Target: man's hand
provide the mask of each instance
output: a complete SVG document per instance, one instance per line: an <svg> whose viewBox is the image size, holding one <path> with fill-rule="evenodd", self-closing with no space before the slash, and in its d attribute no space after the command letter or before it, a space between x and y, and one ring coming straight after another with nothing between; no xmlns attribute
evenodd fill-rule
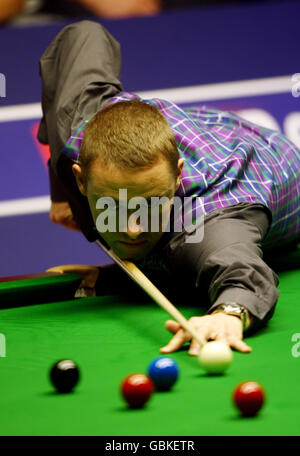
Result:
<svg viewBox="0 0 300 456"><path fill-rule="evenodd" d="M201 337L205 340L214 340L222 342L241 352L248 353L253 350L242 340L243 334L242 321L238 317L219 312L215 314L198 317L193 317L188 321L197 331L200 337ZM185 343L191 340L191 336L174 320L167 320L165 326L174 336L167 345L159 350L163 353L170 353L176 351ZM192 340L188 352L191 355L198 355L200 350L199 344L194 340Z"/></svg>
<svg viewBox="0 0 300 456"><path fill-rule="evenodd" d="M62 274L65 273L76 273L82 276L82 281L79 286L74 297L94 296L96 295L95 291L95 287L99 274L99 269L97 266L81 265L61 265L49 269L45 272L53 272Z"/></svg>
<svg viewBox="0 0 300 456"><path fill-rule="evenodd" d="M50 213L50 218L52 222L59 224L65 227L73 230L80 231L79 227L74 219L73 214L68 202L51 202Z"/></svg>

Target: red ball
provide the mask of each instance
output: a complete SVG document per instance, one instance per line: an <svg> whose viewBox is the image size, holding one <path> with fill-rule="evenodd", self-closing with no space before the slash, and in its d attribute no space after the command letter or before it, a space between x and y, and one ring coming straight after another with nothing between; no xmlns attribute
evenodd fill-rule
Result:
<svg viewBox="0 0 300 456"><path fill-rule="evenodd" d="M265 398L265 393L263 387L258 383L254 381L246 381L241 383L237 386L233 392L233 400L235 404L240 411L242 415L248 417L255 416L261 408L264 402Z"/></svg>
<svg viewBox="0 0 300 456"><path fill-rule="evenodd" d="M155 390L153 381L149 377L144 374L139 373L135 373L126 377L123 381L121 385L121 392L125 400L131 408L142 408L149 399Z"/></svg>

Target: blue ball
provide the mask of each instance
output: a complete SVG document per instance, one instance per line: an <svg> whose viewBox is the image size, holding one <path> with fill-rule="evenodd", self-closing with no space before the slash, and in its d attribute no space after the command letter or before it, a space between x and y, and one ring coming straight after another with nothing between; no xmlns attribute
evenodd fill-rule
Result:
<svg viewBox="0 0 300 456"><path fill-rule="evenodd" d="M179 371L177 363L172 359L168 357L158 357L153 360L150 364L148 368L148 375L154 383L157 391L165 391L170 389L175 383L178 377Z"/></svg>

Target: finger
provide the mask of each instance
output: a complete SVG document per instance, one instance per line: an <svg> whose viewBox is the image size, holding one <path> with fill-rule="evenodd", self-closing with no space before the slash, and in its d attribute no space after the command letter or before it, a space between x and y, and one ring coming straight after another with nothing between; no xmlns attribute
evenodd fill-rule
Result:
<svg viewBox="0 0 300 456"><path fill-rule="evenodd" d="M61 265L57 266L47 269L46 272L55 272L63 274L63 273L72 272L76 272L77 270L77 266L75 265Z"/></svg>
<svg viewBox="0 0 300 456"><path fill-rule="evenodd" d="M78 232L82 232L81 231L77 226L78 225L63 225L67 228Z"/></svg>
<svg viewBox="0 0 300 456"><path fill-rule="evenodd" d="M238 351L239 351L243 353L250 353L252 350L253 349L242 340L236 337L229 340L230 344L231 347Z"/></svg>
<svg viewBox="0 0 300 456"><path fill-rule="evenodd" d="M224 343L228 345L230 345L230 341L230 336L228 335L223 331L219 331L215 333L215 335L214 340L219 342ZM231 338L233 341L234 339L235 338Z"/></svg>
<svg viewBox="0 0 300 456"><path fill-rule="evenodd" d="M79 273L83 275L89 273L90 273L95 270L95 271L98 270L97 266L80 264L67 264L65 265L59 265L48 269L47 271L57 270L61 270L63 272L75 272Z"/></svg>
<svg viewBox="0 0 300 456"><path fill-rule="evenodd" d="M238 351L245 353L251 352L252 348L246 344L243 340L236 336L228 335L227 336L225 332L219 332L215 340L219 342L224 343L237 350Z"/></svg>
<svg viewBox="0 0 300 456"><path fill-rule="evenodd" d="M167 320L165 323L165 328L174 334L180 329L181 329L181 327L179 323L173 320Z"/></svg>
<svg viewBox="0 0 300 456"><path fill-rule="evenodd" d="M74 297L77 298L87 297L92 296L96 296L96 291L93 289L83 287L79 287L76 291Z"/></svg>
<svg viewBox="0 0 300 456"><path fill-rule="evenodd" d="M73 217L72 215L71 217L68 221L68 224L70 228L75 230L80 231L79 227L77 223Z"/></svg>
<svg viewBox="0 0 300 456"><path fill-rule="evenodd" d="M188 353L193 356L197 356L202 348L196 340L192 339L192 340ZM200 339L204 340L208 340L210 337L211 332L211 328L209 327L203 327L197 330L197 332Z"/></svg>
<svg viewBox="0 0 300 456"><path fill-rule="evenodd" d="M196 342L193 338L189 349L188 354L193 356L197 356L200 352L201 347L197 341Z"/></svg>
<svg viewBox="0 0 300 456"><path fill-rule="evenodd" d="M70 218L60 222L56 222L59 223L65 227L76 231L81 231L78 226L76 222L73 218L74 217L70 217Z"/></svg>
<svg viewBox="0 0 300 456"><path fill-rule="evenodd" d="M81 231L77 223L73 217L73 215L71 211L69 211L70 213L66 215L65 213L63 217L58 215L54 212L50 212L50 220L54 223L58 224L67 228L78 231Z"/></svg>
<svg viewBox="0 0 300 456"><path fill-rule="evenodd" d="M190 340L190 336L182 329L180 329L174 336L167 345L161 348L160 351L163 353L170 353L175 351L179 349L183 344L189 340Z"/></svg>
<svg viewBox="0 0 300 456"><path fill-rule="evenodd" d="M211 333L210 331L209 338L208 340L212 341L216 339L218 334L216 331L212 331Z"/></svg>
<svg viewBox="0 0 300 456"><path fill-rule="evenodd" d="M59 266L55 267L53 267L46 270L46 272L51 272L63 274L64 272L63 268Z"/></svg>

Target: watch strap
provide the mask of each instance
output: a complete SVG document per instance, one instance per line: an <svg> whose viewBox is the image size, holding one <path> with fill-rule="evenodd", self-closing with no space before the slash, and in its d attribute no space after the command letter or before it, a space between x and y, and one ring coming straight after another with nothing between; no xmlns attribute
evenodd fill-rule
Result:
<svg viewBox="0 0 300 456"><path fill-rule="evenodd" d="M246 308L239 304L235 302L226 302L219 304L216 308L215 307L211 313L211 314L219 312L223 312L229 315L235 316L239 317L242 321L243 327L243 331L245 331L249 328L250 324L249 323L248 312Z"/></svg>

